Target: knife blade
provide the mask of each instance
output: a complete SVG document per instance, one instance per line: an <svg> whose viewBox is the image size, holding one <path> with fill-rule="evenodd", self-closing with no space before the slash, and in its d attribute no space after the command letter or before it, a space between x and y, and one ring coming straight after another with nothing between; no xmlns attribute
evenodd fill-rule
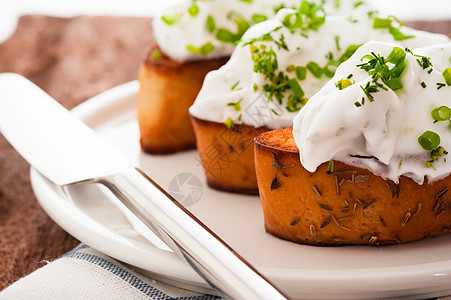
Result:
<svg viewBox="0 0 451 300"><path fill-rule="evenodd" d="M236 299L286 299L285 295L206 226L140 170L129 163L120 153L101 138L91 129L34 84L18 74L4 73L0 75L0 132L31 166L51 181L60 186L88 183L102 184L111 190L122 203L165 242L177 255L186 260L193 269L224 297Z"/></svg>

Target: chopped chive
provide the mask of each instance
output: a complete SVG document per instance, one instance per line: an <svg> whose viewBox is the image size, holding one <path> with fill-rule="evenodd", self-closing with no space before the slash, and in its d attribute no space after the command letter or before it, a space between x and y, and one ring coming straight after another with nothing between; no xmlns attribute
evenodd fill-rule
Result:
<svg viewBox="0 0 451 300"><path fill-rule="evenodd" d="M427 86L424 81L422 82L421 83L422 88L426 88Z"/></svg>
<svg viewBox="0 0 451 300"><path fill-rule="evenodd" d="M235 102L231 102L226 105L229 106L233 106L235 110L235 111L239 111L241 110L241 106L240 103L241 103L243 99L242 97L239 101Z"/></svg>
<svg viewBox="0 0 451 300"><path fill-rule="evenodd" d="M233 90L237 87L240 82L241 81L237 81L231 88L231 90Z"/></svg>
<svg viewBox="0 0 451 300"><path fill-rule="evenodd" d="M437 90L439 90L443 87L447 85L444 83L436 83L437 87Z"/></svg>
<svg viewBox="0 0 451 300"><path fill-rule="evenodd" d="M336 35L335 34L334 41L335 39L335 44L338 51L342 50L341 49L339 44L340 38L340 36Z"/></svg>
<svg viewBox="0 0 451 300"><path fill-rule="evenodd" d="M334 172L334 161L332 160L330 160L328 164L327 171L332 172Z"/></svg>

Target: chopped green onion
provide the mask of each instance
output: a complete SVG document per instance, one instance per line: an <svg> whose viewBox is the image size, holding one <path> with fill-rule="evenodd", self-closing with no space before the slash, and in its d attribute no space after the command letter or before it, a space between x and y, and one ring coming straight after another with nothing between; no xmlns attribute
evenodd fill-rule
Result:
<svg viewBox="0 0 451 300"><path fill-rule="evenodd" d="M269 18L265 15L261 14L255 14L253 15L252 16L252 21L255 23L259 23L267 20Z"/></svg>
<svg viewBox="0 0 451 300"><path fill-rule="evenodd" d="M405 51L402 49L398 47L394 47L390 54L388 55L387 60L387 61L391 63L396 64L400 61L405 59L406 55Z"/></svg>
<svg viewBox="0 0 451 300"><path fill-rule="evenodd" d="M210 42L209 42L199 47L197 47L191 44L187 45L187 50L194 53L200 53L205 55L209 53L214 50L214 45Z"/></svg>
<svg viewBox="0 0 451 300"><path fill-rule="evenodd" d="M240 39L237 35L233 33L229 30L224 28L219 28L216 34L216 38L220 41L229 43L233 43Z"/></svg>
<svg viewBox="0 0 451 300"><path fill-rule="evenodd" d="M315 62L309 62L306 67L314 76L314 77L319 78L323 75L324 70Z"/></svg>
<svg viewBox="0 0 451 300"><path fill-rule="evenodd" d="M384 19L376 17L374 18L373 27L374 29L387 28L391 28L392 22L392 20L390 18Z"/></svg>
<svg viewBox="0 0 451 300"><path fill-rule="evenodd" d="M387 86L393 90L394 91L403 88L403 85L401 79L398 77L391 79L387 82Z"/></svg>
<svg viewBox="0 0 451 300"><path fill-rule="evenodd" d="M199 12L199 8L194 2L188 9L188 13L193 17L195 17Z"/></svg>
<svg viewBox="0 0 451 300"><path fill-rule="evenodd" d="M159 60L161 57L162 56L160 50L158 49L156 49L152 51L151 56L152 54L152 59L155 60Z"/></svg>
<svg viewBox="0 0 451 300"><path fill-rule="evenodd" d="M429 131L424 132L418 139L418 141L422 148L426 150L432 150L438 147L440 143L440 137L437 133L427 130Z"/></svg>
<svg viewBox="0 0 451 300"><path fill-rule="evenodd" d="M229 116L226 121L224 123L229 129L233 127L234 126L234 122L233 119L232 120Z"/></svg>
<svg viewBox="0 0 451 300"><path fill-rule="evenodd" d="M161 15L161 19L168 25L172 25L176 22L176 18L173 16L167 15L163 15L162 17Z"/></svg>
<svg viewBox="0 0 451 300"><path fill-rule="evenodd" d="M444 78L447 85L450 86L451 86L451 68L449 67L445 69L442 74Z"/></svg>
<svg viewBox="0 0 451 300"><path fill-rule="evenodd" d="M254 82L253 89L255 93L258 89L258 85L255 83Z"/></svg>
<svg viewBox="0 0 451 300"><path fill-rule="evenodd" d="M354 8L356 8L360 6L366 2L363 1L358 1L354 4Z"/></svg>
<svg viewBox="0 0 451 300"><path fill-rule="evenodd" d="M293 92L296 97L301 98L304 96L304 92L298 82L295 78L288 80L288 83Z"/></svg>
<svg viewBox="0 0 451 300"><path fill-rule="evenodd" d="M397 28L391 27L389 30L390 33L393 37L395 41L400 41L412 38L416 37L413 35L405 35L401 32L399 28Z"/></svg>
<svg viewBox="0 0 451 300"><path fill-rule="evenodd" d="M352 85L354 83L352 82L347 78L343 78L345 79L341 79L335 84L338 89L341 90L342 90Z"/></svg>
<svg viewBox="0 0 451 300"><path fill-rule="evenodd" d="M200 52L205 55L206 54L207 54L214 50L214 45L210 42L207 43L202 46L201 47Z"/></svg>
<svg viewBox="0 0 451 300"><path fill-rule="evenodd" d="M211 33L213 33L216 27L215 21L213 17L210 15L208 15L206 20L207 30Z"/></svg>
<svg viewBox="0 0 451 300"><path fill-rule="evenodd" d="M307 71L305 67L299 66L295 68L296 77L301 81L306 79L306 77Z"/></svg>
<svg viewBox="0 0 451 300"><path fill-rule="evenodd" d="M431 114L432 118L436 121L445 121L451 118L451 109L446 106L441 106L436 108L431 112Z"/></svg>

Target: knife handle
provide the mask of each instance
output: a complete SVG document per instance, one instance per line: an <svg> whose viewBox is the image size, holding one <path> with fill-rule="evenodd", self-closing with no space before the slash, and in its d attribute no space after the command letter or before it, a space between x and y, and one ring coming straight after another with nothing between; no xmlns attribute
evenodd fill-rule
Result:
<svg viewBox="0 0 451 300"><path fill-rule="evenodd" d="M105 185L121 202L155 233L180 257L184 258L195 271L223 296L234 299L286 299L288 298L205 225L140 170L131 168L117 174L94 179L95 182Z"/></svg>

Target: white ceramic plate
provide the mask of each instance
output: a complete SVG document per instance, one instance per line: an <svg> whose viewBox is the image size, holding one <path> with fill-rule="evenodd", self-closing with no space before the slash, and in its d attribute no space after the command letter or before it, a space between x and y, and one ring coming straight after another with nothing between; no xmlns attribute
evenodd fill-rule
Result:
<svg viewBox="0 0 451 300"><path fill-rule="evenodd" d="M300 245L278 239L265 233L259 197L240 195L216 191L210 188L206 184L196 151L189 151L171 155L157 156L141 153L135 105L138 82L131 82L100 94L73 110L74 114L84 121L124 154L131 162L137 165L160 185L186 204L191 211L260 271L293 298L334 298L431 297L451 294L451 235L435 239L402 245L379 247L351 246L343 247L319 247ZM159 278L193 289L202 289L207 287L197 274L181 261L138 221L122 211L112 196L99 186L89 186L70 190L71 197L32 170L31 177L34 190L41 205L58 224L79 240L117 259L151 273Z"/></svg>

